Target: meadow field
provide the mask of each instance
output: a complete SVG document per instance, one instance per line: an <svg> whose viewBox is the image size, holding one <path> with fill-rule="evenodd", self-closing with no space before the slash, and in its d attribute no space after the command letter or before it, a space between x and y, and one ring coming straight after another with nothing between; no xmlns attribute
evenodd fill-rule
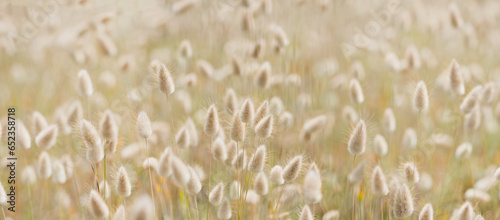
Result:
<svg viewBox="0 0 500 220"><path fill-rule="evenodd" d="M126 220L175 219L228 219L373 220L392 219L425 220L440 219L463 220L500 219L500 107L497 87L500 82L500 1L494 0L174 0L1 0L0 5L0 193L1 219L103 219Z"/></svg>

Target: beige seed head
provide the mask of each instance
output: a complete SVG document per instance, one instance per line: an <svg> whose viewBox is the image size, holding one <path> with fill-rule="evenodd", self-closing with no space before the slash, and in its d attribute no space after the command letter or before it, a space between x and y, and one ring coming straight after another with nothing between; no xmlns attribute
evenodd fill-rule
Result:
<svg viewBox="0 0 500 220"><path fill-rule="evenodd" d="M204 60L198 60L196 63L197 70L203 75L204 75L208 78L212 78L214 74L214 69L212 65L208 62Z"/></svg>
<svg viewBox="0 0 500 220"><path fill-rule="evenodd" d="M237 150L237 144L235 141L231 140L226 145L227 157L225 161L223 162L228 166L232 166L233 163L236 159L238 153Z"/></svg>
<svg viewBox="0 0 500 220"><path fill-rule="evenodd" d="M358 155L364 153L366 146L366 140L367 136L366 132L366 126L364 120L360 120L352 133L348 143L348 151L353 155Z"/></svg>
<svg viewBox="0 0 500 220"><path fill-rule="evenodd" d="M472 205L467 201L462 205L456 214L456 219L461 220L472 220L474 217L474 210Z"/></svg>
<svg viewBox="0 0 500 220"><path fill-rule="evenodd" d="M192 56L192 48L191 44L189 40L183 40L180 45L179 48L179 53L182 58L187 59L191 58Z"/></svg>
<svg viewBox="0 0 500 220"><path fill-rule="evenodd" d="M463 113L467 114L473 111L474 108L478 105L480 100L479 99L480 91L482 90L482 86L480 85L478 85L471 90L461 103L460 108Z"/></svg>
<svg viewBox="0 0 500 220"><path fill-rule="evenodd" d="M123 197L127 197L130 196L132 187L131 186L130 180L126 169L122 166L118 169L116 176L116 184L115 188L117 193L121 196Z"/></svg>
<svg viewBox="0 0 500 220"><path fill-rule="evenodd" d="M109 211L108 207L97 191L93 190L90 193L88 204L88 209L91 215L96 218L101 219L107 218L109 215Z"/></svg>
<svg viewBox="0 0 500 220"><path fill-rule="evenodd" d="M465 89L464 82L460 66L457 61L453 59L449 67L449 72L450 86L452 90L455 94L460 96L464 94L465 93Z"/></svg>
<svg viewBox="0 0 500 220"><path fill-rule="evenodd" d="M37 175L35 169L32 167L34 166L26 166L21 173L21 182L28 185L33 185L35 184L37 179Z"/></svg>
<svg viewBox="0 0 500 220"><path fill-rule="evenodd" d="M426 85L424 81L419 81L417 84L417 86L414 95L414 108L421 112L427 110L429 102L429 99Z"/></svg>
<svg viewBox="0 0 500 220"><path fill-rule="evenodd" d="M36 144L43 149L47 150L54 146L56 143L57 138L58 134L58 129L57 125L50 125L44 129L36 136L35 141Z"/></svg>
<svg viewBox="0 0 500 220"><path fill-rule="evenodd" d="M239 199L240 193L241 195L241 190L239 182L235 180L231 183L229 193L229 198L231 198L233 200Z"/></svg>
<svg viewBox="0 0 500 220"><path fill-rule="evenodd" d="M255 79L255 85L262 89L266 89L269 87L271 78L271 66L269 62L264 62L261 66L259 70Z"/></svg>
<svg viewBox="0 0 500 220"><path fill-rule="evenodd" d="M64 168L65 173L67 178L68 179L72 177L74 172L74 164L72 159L70 155L68 153L61 158L61 162Z"/></svg>
<svg viewBox="0 0 500 220"><path fill-rule="evenodd" d="M91 123L84 119L81 122L81 131L84 142L87 148L87 160L92 163L96 163L102 160L104 156L104 151L101 140L99 134L95 128Z"/></svg>
<svg viewBox="0 0 500 220"><path fill-rule="evenodd" d="M182 127L181 127L176 135L175 139L176 141L177 146L181 148L188 148L190 145L190 140L188 131L186 127L184 126Z"/></svg>
<svg viewBox="0 0 500 220"><path fill-rule="evenodd" d="M81 103L78 101L74 101L68 109L67 117L67 121L69 124L70 125L74 125L80 122L83 117L83 109Z"/></svg>
<svg viewBox="0 0 500 220"><path fill-rule="evenodd" d="M191 118L188 118L185 124L185 126L188 132L188 135L190 139L189 144L190 142L190 146L195 147L196 147L199 145L199 141L198 132L196 126Z"/></svg>
<svg viewBox="0 0 500 220"><path fill-rule="evenodd" d="M362 63L358 61L355 61L351 66L350 70L350 74L355 78L361 80L365 77L365 71Z"/></svg>
<svg viewBox="0 0 500 220"><path fill-rule="evenodd" d="M128 215L129 215L130 219L137 220L148 220L153 219L153 215L155 210L154 208L155 204L153 202L151 198L148 194L144 194L135 200L130 212L127 211Z"/></svg>
<svg viewBox="0 0 500 220"><path fill-rule="evenodd" d="M175 85L172 77L170 72L166 66L162 63L157 65L156 71L157 69L159 87L160 91L167 96L168 96L175 92Z"/></svg>
<svg viewBox="0 0 500 220"><path fill-rule="evenodd" d="M264 139L270 137L271 134L273 129L273 116L271 115L269 115L265 117L255 126L255 132L260 138Z"/></svg>
<svg viewBox="0 0 500 220"><path fill-rule="evenodd" d="M17 146L18 146L24 149L30 149L31 147L31 137L27 129L23 123L22 122L18 122L17 126L16 139L17 143L16 141ZM1 130L0 132L0 137L1 135Z"/></svg>
<svg viewBox="0 0 500 220"><path fill-rule="evenodd" d="M410 191L406 184L403 184L397 191L395 195L394 202L393 213L394 217L398 219L402 219L406 218L412 214L414 210L413 203L413 199Z"/></svg>
<svg viewBox="0 0 500 220"><path fill-rule="evenodd" d="M105 32L101 31L101 32L97 34L97 40L99 44L98 44L100 48L104 53L105 55L113 57L117 55L118 52L117 49L116 45L112 38L107 34Z"/></svg>
<svg viewBox="0 0 500 220"><path fill-rule="evenodd" d="M204 131L207 135L212 137L216 135L218 133L219 129L219 120L216 106L215 105L211 105L208 110L206 114L204 129Z"/></svg>
<svg viewBox="0 0 500 220"><path fill-rule="evenodd" d="M113 220L126 220L126 218L125 207L122 205L120 205L115 212L115 214L113 216Z"/></svg>
<svg viewBox="0 0 500 220"><path fill-rule="evenodd" d="M228 199L224 199L222 203L218 209L217 216L220 219L226 220L230 219L232 215L231 206L231 205Z"/></svg>
<svg viewBox="0 0 500 220"><path fill-rule="evenodd" d="M194 195L198 194L202 188L202 185L197 173L196 172L193 168L189 166L188 168L189 172L191 178L190 179L186 185L186 189L187 193Z"/></svg>
<svg viewBox="0 0 500 220"><path fill-rule="evenodd" d="M245 169L247 165L247 158L246 151L242 150L240 150L236 159L233 163L234 168L238 170Z"/></svg>
<svg viewBox="0 0 500 220"><path fill-rule="evenodd" d="M292 127L294 123L294 118L292 113L288 112L284 112L280 115L279 119L279 123L286 128Z"/></svg>
<svg viewBox="0 0 500 220"><path fill-rule="evenodd" d="M273 167L270 172L270 180L275 184L280 185L284 183L283 172L283 168L281 166L277 165Z"/></svg>
<svg viewBox="0 0 500 220"><path fill-rule="evenodd" d="M394 113L391 108L387 108L384 113L383 119L382 122L382 127L383 127L385 131L392 133L396 130L396 119Z"/></svg>
<svg viewBox="0 0 500 220"><path fill-rule="evenodd" d="M343 120L350 124L352 124L358 122L358 115L356 111L354 108L348 105L343 108L342 115Z"/></svg>
<svg viewBox="0 0 500 220"><path fill-rule="evenodd" d="M33 133L35 137L43 130L47 127L48 127L48 124L44 116L39 112L35 111L32 116L32 121Z"/></svg>
<svg viewBox="0 0 500 220"><path fill-rule="evenodd" d="M419 52L417 48L413 45L410 45L405 52L405 57L406 67L408 70L415 69L419 69L421 66L421 60Z"/></svg>
<svg viewBox="0 0 500 220"><path fill-rule="evenodd" d="M308 205L305 205L302 210L300 214L299 220L314 220L314 218L310 209Z"/></svg>
<svg viewBox="0 0 500 220"><path fill-rule="evenodd" d="M243 104L240 111L240 120L245 123L248 123L253 121L254 117L254 106L251 100L250 99L246 99Z"/></svg>
<svg viewBox="0 0 500 220"><path fill-rule="evenodd" d="M115 120L115 116L113 114L110 110L106 110L103 115L100 122L100 133L105 141L112 141L117 139L118 135L118 126Z"/></svg>
<svg viewBox="0 0 500 220"><path fill-rule="evenodd" d="M377 134L374 139L373 148L374 146L374 152L381 157L385 156L387 154L388 150L388 145L385 139L382 135L378 134Z"/></svg>
<svg viewBox="0 0 500 220"><path fill-rule="evenodd" d="M257 173L262 172L263 169L265 165L266 159L266 146L264 145L260 145L257 149L255 153L250 160L248 165L248 169L250 172Z"/></svg>
<svg viewBox="0 0 500 220"><path fill-rule="evenodd" d="M259 107L255 112L252 123L252 127L256 128L255 127L262 119L268 115L269 115L270 111L269 107L269 103L266 99ZM244 121L243 119L242 121Z"/></svg>
<svg viewBox="0 0 500 220"><path fill-rule="evenodd" d="M50 157L47 153L48 152L43 151L40 155L38 160L37 169L37 173L39 178L41 179L45 179L49 178L52 174L51 158Z"/></svg>
<svg viewBox="0 0 500 220"><path fill-rule="evenodd" d="M210 191L209 196L209 203L215 206L219 206L224 196L224 184L221 182L218 184Z"/></svg>
<svg viewBox="0 0 500 220"><path fill-rule="evenodd" d="M142 165L143 168L147 170L150 169L157 172L159 164L159 162L156 158L152 157L149 157L145 159Z"/></svg>
<svg viewBox="0 0 500 220"><path fill-rule="evenodd" d="M320 202L322 198L322 194L321 190L322 186L320 174L315 163L314 162L311 166L304 179L303 185L304 199L308 204L314 204Z"/></svg>
<svg viewBox="0 0 500 220"><path fill-rule="evenodd" d="M224 109L227 114L232 115L233 115L238 107L238 100L236 94L236 92L231 88L229 88L226 93L224 99L224 103L225 107Z"/></svg>
<svg viewBox="0 0 500 220"><path fill-rule="evenodd" d="M364 166L365 162L363 161L364 162L360 162L351 172L348 177L349 182L354 185L356 185L362 182L363 181L364 173Z"/></svg>
<svg viewBox="0 0 500 220"><path fill-rule="evenodd" d="M480 98L483 103L487 104L491 104L491 103L495 97L496 93L495 87L495 83L494 82L490 82L485 85L480 94Z"/></svg>
<svg viewBox="0 0 500 220"><path fill-rule="evenodd" d="M263 172L259 172L261 173L258 173L254 181L254 190L260 195L266 195L268 192L268 182L267 178Z"/></svg>
<svg viewBox="0 0 500 220"><path fill-rule="evenodd" d="M172 173L172 178L177 185L179 186L183 186L187 184L191 178L188 167L184 164L184 162L174 155L170 155L170 165Z"/></svg>
<svg viewBox="0 0 500 220"><path fill-rule="evenodd" d="M305 122L299 135L299 138L301 141L308 142L313 140L313 135L314 135L322 130L325 126L327 121L327 117L324 115L320 115L313 118L309 119Z"/></svg>
<svg viewBox="0 0 500 220"><path fill-rule="evenodd" d="M270 108L272 113L276 116L277 116L283 113L285 107L284 106L283 102L280 97L276 96L270 100Z"/></svg>
<svg viewBox="0 0 500 220"><path fill-rule="evenodd" d="M380 166L376 166L373 171L371 181L371 188L374 195L380 196L384 196L388 194L390 192L389 191L385 176Z"/></svg>
<svg viewBox="0 0 500 220"><path fill-rule="evenodd" d="M142 139L147 139L152 135L152 131L151 124L150 120L147 114L143 111L142 111L138 114L137 123L137 130L139 137L144 138Z"/></svg>
<svg viewBox="0 0 500 220"><path fill-rule="evenodd" d="M223 162L224 161L227 159L227 150L224 142L222 138L217 138L214 142L212 148L212 154L214 158L215 159Z"/></svg>
<svg viewBox="0 0 500 220"><path fill-rule="evenodd" d="M472 131L477 130L479 127L481 123L481 111L479 106L476 106L472 111L465 116L465 119L464 126L467 130Z"/></svg>
<svg viewBox="0 0 500 220"><path fill-rule="evenodd" d="M255 45L251 53L253 58L258 59L263 56L263 55L265 52L265 41L263 40L259 40Z"/></svg>
<svg viewBox="0 0 500 220"><path fill-rule="evenodd" d="M408 183L414 184L418 182L420 178L418 170L416 166L413 162L408 162L403 165L403 175Z"/></svg>
<svg viewBox="0 0 500 220"><path fill-rule="evenodd" d="M240 117L241 113L238 111L234 113L233 118L231 125L230 134L232 140L236 141L243 142L245 137L245 132L246 128L245 123L244 124Z"/></svg>
<svg viewBox="0 0 500 220"><path fill-rule="evenodd" d="M461 144L457 147L457 148L455 152L455 157L459 160L466 158L468 158L472 152L472 146L469 142L465 142Z"/></svg>
<svg viewBox="0 0 500 220"><path fill-rule="evenodd" d="M65 170L63 164L59 161L57 160L52 163L52 172L53 172L52 176L52 180L54 183L63 184L65 183L67 179Z"/></svg>
<svg viewBox="0 0 500 220"><path fill-rule="evenodd" d="M231 61L231 64L233 72L232 73L237 76L241 76L243 73L243 69L241 61L237 57L233 57Z"/></svg>
<svg viewBox="0 0 500 220"><path fill-rule="evenodd" d="M333 210L326 212L323 216L323 220L338 220L340 217L340 212L337 210Z"/></svg>
<svg viewBox="0 0 500 220"><path fill-rule="evenodd" d="M353 79L350 81L349 88L349 92L351 100L353 103L358 105L363 103L364 101L364 96L362 88L357 79Z"/></svg>
<svg viewBox="0 0 500 220"><path fill-rule="evenodd" d="M168 178L171 174L172 173L172 169L170 163L170 159L172 155L172 152L171 147L167 147L161 155L159 160L158 165L157 173L164 178Z"/></svg>
<svg viewBox="0 0 500 220"><path fill-rule="evenodd" d="M414 149L417 147L417 135L415 130L411 128L407 128L404 133L402 143L403 146L407 148Z"/></svg>
<svg viewBox="0 0 500 220"><path fill-rule="evenodd" d="M434 213L432 205L433 204L427 203L422 209L419 215L419 219L417 220L433 220L434 218Z"/></svg>
<svg viewBox="0 0 500 220"><path fill-rule="evenodd" d="M112 140L108 143L105 145L105 153L108 157L109 156L115 153L117 149L118 144L118 140L117 139L113 139L115 140Z"/></svg>
<svg viewBox="0 0 500 220"><path fill-rule="evenodd" d="M290 160L283 170L283 179L288 182L291 182L295 180L300 172L302 165L302 156L297 156Z"/></svg>
<svg viewBox="0 0 500 220"><path fill-rule="evenodd" d="M88 98L92 95L94 91L93 89L93 85L90 77L87 71L83 69L78 72L78 91L80 95L84 98Z"/></svg>
<svg viewBox="0 0 500 220"><path fill-rule="evenodd" d="M449 13L451 26L458 29L462 26L464 22L460 12L460 10L457 4L453 3L451 3L448 8Z"/></svg>

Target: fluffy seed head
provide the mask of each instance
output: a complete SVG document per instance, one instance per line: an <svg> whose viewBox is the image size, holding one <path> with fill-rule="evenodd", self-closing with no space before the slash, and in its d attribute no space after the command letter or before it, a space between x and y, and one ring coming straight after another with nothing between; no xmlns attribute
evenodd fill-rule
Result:
<svg viewBox="0 0 500 220"><path fill-rule="evenodd" d="M308 142L313 140L313 136L324 128L326 124L327 118L325 115L320 115L313 118L307 120L304 124L300 133L299 138L301 141Z"/></svg>
<svg viewBox="0 0 500 220"><path fill-rule="evenodd" d="M159 66L155 69L157 70L159 87L160 91L164 94L168 96L175 92L175 85L172 77L170 72L166 66L162 63L160 64L157 65Z"/></svg>
<svg viewBox="0 0 500 220"><path fill-rule="evenodd" d="M405 52L405 59L406 69L410 70L413 69L419 69L421 66L421 60L420 55L417 48L413 45L410 45Z"/></svg>
<svg viewBox="0 0 500 220"><path fill-rule="evenodd" d="M252 126L255 128L258 123L268 115L269 115L270 111L269 107L269 103L266 99L259 107L255 112L254 118L253 119Z"/></svg>
<svg viewBox="0 0 500 220"><path fill-rule="evenodd" d="M92 163L96 163L102 160L104 156L104 151L101 140L99 134L95 128L91 123L84 119L81 122L81 131L83 139L87 148L87 160Z"/></svg>
<svg viewBox="0 0 500 220"><path fill-rule="evenodd" d="M495 83L491 82L490 82L486 84L482 90L480 96L482 102L486 104L491 104L491 103L495 97L496 92L495 87Z"/></svg>
<svg viewBox="0 0 500 220"><path fill-rule="evenodd" d="M300 172L302 165L302 156L297 156L290 160L283 170L283 179L288 182L291 182L295 180Z"/></svg>
<svg viewBox="0 0 500 220"><path fill-rule="evenodd" d="M304 199L307 203L312 204L314 204L320 202L322 198L322 194L321 189L322 185L319 171L317 170L317 166L313 163L311 166L304 179L303 185Z"/></svg>
<svg viewBox="0 0 500 220"><path fill-rule="evenodd" d="M53 162L52 167L53 174L52 175L52 181L55 183L63 184L65 183L67 179L65 170L63 165L59 160L58 162L57 160Z"/></svg>
<svg viewBox="0 0 500 220"><path fill-rule="evenodd" d="M127 211L127 215L129 215L130 219L137 220L148 220L153 219L154 208L154 204L151 198L148 194L144 194L135 200L130 212Z"/></svg>
<svg viewBox="0 0 500 220"><path fill-rule="evenodd" d="M152 132L151 123L149 118L145 112L143 111L142 111L138 114L137 123L137 130L139 137L144 138L142 139L147 139L151 136Z"/></svg>
<svg viewBox="0 0 500 220"><path fill-rule="evenodd" d="M255 153L250 160L248 166L248 170L251 172L257 173L262 172L263 169L265 165L266 159L266 146L264 145L262 145L258 147Z"/></svg>
<svg viewBox="0 0 500 220"><path fill-rule="evenodd" d="M115 120L115 116L113 114L110 110L106 110L103 115L100 122L100 132L104 140L108 141L112 141L117 139L118 135L118 126Z"/></svg>
<svg viewBox="0 0 500 220"><path fill-rule="evenodd" d="M426 85L424 81L419 81L417 84L416 91L415 89L413 104L414 104L414 108L421 112L422 111L426 111L428 107L429 101L429 99Z"/></svg>
<svg viewBox="0 0 500 220"><path fill-rule="evenodd" d="M389 192L388 186L386 180L385 175L384 175L380 166L376 166L373 171L371 179L371 188L374 195L380 196L384 196L388 194Z"/></svg>
<svg viewBox="0 0 500 220"><path fill-rule="evenodd" d="M277 165L273 167L270 172L270 178L271 182L276 183L274 184L280 185L284 183L283 172L283 168L281 166Z"/></svg>
<svg viewBox="0 0 500 220"><path fill-rule="evenodd" d="M233 118L231 125L230 134L232 140L237 141L244 141L245 135L245 131L246 127L240 117L241 113L238 111L239 112L235 112Z"/></svg>
<svg viewBox="0 0 500 220"><path fill-rule="evenodd" d="M246 99L243 104L240 111L240 120L245 123L247 123L252 122L252 121L254 117L254 106L251 100L250 99Z"/></svg>
<svg viewBox="0 0 500 220"><path fill-rule="evenodd" d="M363 103L364 101L364 96L362 88L357 79L353 79L350 81L349 88L349 92L351 100L353 103L358 105Z"/></svg>
<svg viewBox="0 0 500 220"><path fill-rule="evenodd" d="M464 82L462 74L460 67L458 63L455 59L453 59L449 67L449 72L450 86L453 92L457 95L462 95L465 93L465 89Z"/></svg>
<svg viewBox="0 0 500 220"><path fill-rule="evenodd" d="M223 162L224 161L227 159L227 150L224 142L222 138L217 138L214 142L212 148L212 154L214 158L215 159Z"/></svg>
<svg viewBox="0 0 500 220"><path fill-rule="evenodd" d="M88 209L91 215L96 218L101 219L107 218L109 215L109 211L108 207L97 191L93 190L90 193L88 204Z"/></svg>
<svg viewBox="0 0 500 220"><path fill-rule="evenodd" d="M78 91L81 96L85 98L86 98L90 97L93 93L93 85L90 77L87 71L83 69L78 72Z"/></svg>
<svg viewBox="0 0 500 220"><path fill-rule="evenodd" d="M413 149L417 147L417 135L415 130L411 128L407 128L403 136L402 145L407 148Z"/></svg>
<svg viewBox="0 0 500 220"><path fill-rule="evenodd" d="M184 125L178 132L175 137L177 146L181 148L188 148L190 145L190 140L188 131L186 127Z"/></svg>
<svg viewBox="0 0 500 220"><path fill-rule="evenodd" d="M383 127L385 131L392 133L396 130L396 119L394 113L391 108L387 108L384 113L383 119L382 122L382 127Z"/></svg>
<svg viewBox="0 0 500 220"><path fill-rule="evenodd" d="M187 193L194 195L198 194L202 188L201 182L198 176L198 175L192 167L188 167L190 176L191 177L189 181L186 185L186 189Z"/></svg>
<svg viewBox="0 0 500 220"><path fill-rule="evenodd" d="M413 162L408 162L403 165L403 175L408 183L418 183L420 177L419 174L418 170L416 166Z"/></svg>
<svg viewBox="0 0 500 220"><path fill-rule="evenodd" d="M261 173L258 173L254 181L254 190L260 195L266 195L268 192L268 182L267 178L263 172L259 172Z"/></svg>
<svg viewBox="0 0 500 220"><path fill-rule="evenodd" d="M226 145L227 157L225 161L223 162L228 166L232 166L233 163L236 158L238 153L237 150L237 144L235 141L231 140Z"/></svg>
<svg viewBox="0 0 500 220"><path fill-rule="evenodd" d="M238 170L243 169L245 169L247 165L247 158L246 151L242 150L240 150L236 159L233 163L234 168Z"/></svg>
<svg viewBox="0 0 500 220"><path fill-rule="evenodd" d="M457 4L453 3L451 3L448 8L450 21L452 27L457 28L457 29L461 27L462 26L464 22L460 12L460 10Z"/></svg>
<svg viewBox="0 0 500 220"><path fill-rule="evenodd" d="M212 137L216 135L218 133L219 129L219 120L216 106L215 105L211 105L208 110L206 116L205 120L204 131L207 135Z"/></svg>
<svg viewBox="0 0 500 220"><path fill-rule="evenodd" d="M23 123L22 122L18 122L17 126L16 139L16 144L20 147L24 149L30 149L31 147L31 137L27 129ZM0 132L0 137L1 135L1 130Z"/></svg>
<svg viewBox="0 0 500 220"><path fill-rule="evenodd" d="M374 146L374 152L381 157L386 155L388 151L388 145L385 139L382 135L378 134L377 134L374 139L374 143L373 148Z"/></svg>
<svg viewBox="0 0 500 220"><path fill-rule="evenodd" d="M58 129L57 125L50 125L44 129L36 136L35 141L36 144L43 149L47 150L48 149L55 145L57 139L58 133Z"/></svg>
<svg viewBox="0 0 500 220"><path fill-rule="evenodd" d="M183 59L188 59L192 57L192 47L190 41L186 40L183 40L180 45L179 48L179 53Z"/></svg>
<svg viewBox="0 0 500 220"><path fill-rule="evenodd" d="M142 165L144 169L150 169L157 172L159 163L157 159L153 157L149 157L145 159Z"/></svg>
<svg viewBox="0 0 500 220"><path fill-rule="evenodd" d="M241 191L239 182L235 180L231 183L229 191L229 198L231 198L233 200L239 199L239 198Z"/></svg>
<svg viewBox="0 0 500 220"><path fill-rule="evenodd" d="M338 220L340 216L340 214L338 210L333 210L326 212L323 216L323 220Z"/></svg>
<svg viewBox="0 0 500 220"><path fill-rule="evenodd" d="M292 127L294 123L294 119L293 114L292 114L289 112L284 112L280 115L279 119L279 123L286 128Z"/></svg>
<svg viewBox="0 0 500 220"><path fill-rule="evenodd" d="M362 182L363 181L364 171L364 166L365 162L364 161L360 163L351 171L351 172L348 177L349 182L353 184L354 185L356 185Z"/></svg>
<svg viewBox="0 0 500 220"><path fill-rule="evenodd" d="M476 106L472 111L465 116L464 126L467 130L472 131L477 130L479 127L481 123L481 111L479 106Z"/></svg>
<svg viewBox="0 0 500 220"><path fill-rule="evenodd" d="M235 113L238 103L237 105L238 100L235 91L231 88L229 88L226 93L224 99L224 104L225 108L224 109L227 114L232 115Z"/></svg>
<svg viewBox="0 0 500 220"><path fill-rule="evenodd" d="M460 108L463 113L467 114L473 111L474 108L478 105L479 101L479 96L482 89L482 86L478 85L471 90L461 103Z"/></svg>
<svg viewBox="0 0 500 220"><path fill-rule="evenodd" d="M170 159L172 155L171 147L167 147L161 155L159 160L158 165L157 173L164 178L166 178L170 176L172 172L172 170L170 164Z"/></svg>
<svg viewBox="0 0 500 220"><path fill-rule="evenodd" d="M173 155L172 155L170 159L170 165L172 172L172 177L174 181L177 185L182 186L186 185L189 181L191 177L189 171L189 170L185 164L177 157Z"/></svg>
<svg viewBox="0 0 500 220"><path fill-rule="evenodd" d="M123 197L127 197L130 196L131 192L131 185L128 174L126 170L122 165L118 170L117 173L116 178L116 185L115 187L116 191L119 195Z"/></svg>
<svg viewBox="0 0 500 220"><path fill-rule="evenodd" d="M231 218L232 214L231 207L231 205L228 199L226 199L228 198L224 199L222 203L219 207L218 209L217 216L220 219L227 220Z"/></svg>
<svg viewBox="0 0 500 220"><path fill-rule="evenodd" d="M21 174L21 182L28 185L32 185L36 183L37 177L37 175L35 169L34 170L33 166L28 166L24 168Z"/></svg>
<svg viewBox="0 0 500 220"><path fill-rule="evenodd" d="M47 127L48 127L48 124L44 116L39 112L35 111L32 116L32 121L33 133L35 137L43 130Z"/></svg>
<svg viewBox="0 0 500 220"><path fill-rule="evenodd" d="M52 169L50 156L46 153L48 152L43 151L40 155L38 160L37 169L37 173L39 178L41 179L45 179L49 178L52 174Z"/></svg>
<svg viewBox="0 0 500 220"><path fill-rule="evenodd" d="M255 84L260 88L263 89L267 89L269 86L271 78L271 66L269 62L264 62L260 68L258 72L255 80Z"/></svg>
<svg viewBox="0 0 500 220"><path fill-rule="evenodd" d="M366 145L366 140L367 136L366 131L366 126L364 120L360 120L357 125L350 137L348 144L348 151L353 155L357 155L361 154L365 151Z"/></svg>
<svg viewBox="0 0 500 220"><path fill-rule="evenodd" d="M396 192L394 200L393 215L395 218L402 219L406 218L412 214L414 210L412 196L410 191L406 184L403 184Z"/></svg>
<svg viewBox="0 0 500 220"><path fill-rule="evenodd" d="M472 220L474 217L474 210L470 202L465 202L460 208L456 214L456 219L463 220Z"/></svg>
<svg viewBox="0 0 500 220"><path fill-rule="evenodd" d="M209 196L209 203L215 206L219 206L224 196L224 184L221 182L217 185L210 191Z"/></svg>
<svg viewBox="0 0 500 220"><path fill-rule="evenodd" d="M126 219L125 210L124 206L122 205L120 205L115 212L115 214L113 216L113 220L124 220Z"/></svg>
<svg viewBox="0 0 500 220"><path fill-rule="evenodd" d="M260 121L255 127L255 132L260 138L264 139L270 137L271 134L273 129L273 117L272 115L268 115L261 120Z"/></svg>
<svg viewBox="0 0 500 220"><path fill-rule="evenodd" d="M199 143L198 130L197 132L196 126L191 118L188 118L185 124L185 126L188 132L188 135L190 139L189 144L190 142L190 146L195 147L197 147Z"/></svg>
<svg viewBox="0 0 500 220"><path fill-rule="evenodd" d="M458 146L455 152L455 157L460 160L465 158L469 157L472 152L472 145L470 144L471 143L465 142Z"/></svg>
<svg viewBox="0 0 500 220"><path fill-rule="evenodd" d="M302 210L300 214L299 220L314 220L314 218L310 209L308 205L305 205Z"/></svg>
<svg viewBox="0 0 500 220"><path fill-rule="evenodd" d="M433 204L427 203L422 209L419 215L419 220L433 220L434 218L434 213L432 205Z"/></svg>

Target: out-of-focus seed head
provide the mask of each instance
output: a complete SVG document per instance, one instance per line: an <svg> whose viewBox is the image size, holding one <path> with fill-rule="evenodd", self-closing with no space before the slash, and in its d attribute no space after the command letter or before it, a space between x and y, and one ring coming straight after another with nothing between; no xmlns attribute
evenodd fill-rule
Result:
<svg viewBox="0 0 500 220"><path fill-rule="evenodd" d="M127 170L122 166L118 169L116 176L116 184L115 189L118 194L123 197L127 197L130 196L132 188L128 173L127 174Z"/></svg>
<svg viewBox="0 0 500 220"><path fill-rule="evenodd" d="M97 191L93 190L90 193L90 194L88 202L87 207L91 215L96 218L101 219L107 218L109 215L109 211L108 207Z"/></svg>
<svg viewBox="0 0 500 220"><path fill-rule="evenodd" d="M210 191L209 196L209 203L215 206L219 206L221 203L224 196L224 185L222 182L218 184Z"/></svg>
<svg viewBox="0 0 500 220"><path fill-rule="evenodd" d="M384 113L383 119L382 122L382 126L384 130L390 133L393 133L396 129L396 119L394 113L391 108L387 108Z"/></svg>
<svg viewBox="0 0 500 220"><path fill-rule="evenodd" d="M195 171L192 167L188 167L190 176L191 177L185 187L186 187L186 192L190 194L195 195L199 193L202 188L202 185L197 173Z"/></svg>
<svg viewBox="0 0 500 220"><path fill-rule="evenodd" d="M418 170L416 166L413 162L408 162L403 165L403 175L408 183L415 184L413 183L418 183L420 176Z"/></svg>
<svg viewBox="0 0 500 220"><path fill-rule="evenodd" d="M241 112L238 111L234 113L232 123L231 122L230 135L232 140L237 141L243 142L245 137L245 132L246 128L245 124L241 119L240 114L241 116Z"/></svg>
<svg viewBox="0 0 500 220"><path fill-rule="evenodd" d="M376 166L373 171L372 173L371 180L371 188L374 195L380 196L384 196L388 194L389 193L389 189L387 184L385 176L380 166Z"/></svg>
<svg viewBox="0 0 500 220"><path fill-rule="evenodd" d="M83 69L78 72L78 91L80 95L84 98L88 98L92 95L94 91L92 82L87 70L86 70Z"/></svg>
<svg viewBox="0 0 500 220"><path fill-rule="evenodd" d="M434 218L434 213L433 209L432 204L428 203L426 204L425 204L421 211L419 215L419 220L433 220Z"/></svg>
<svg viewBox="0 0 500 220"><path fill-rule="evenodd" d="M270 178L271 182L276 183L274 184L280 185L284 183L283 172L283 168L281 166L277 165L273 167L270 172Z"/></svg>
<svg viewBox="0 0 500 220"><path fill-rule="evenodd" d="M414 106L414 108L420 112L428 110L429 100L427 88L427 87L424 81L419 81L417 84L416 90L415 90L413 102Z"/></svg>
<svg viewBox="0 0 500 220"><path fill-rule="evenodd" d="M251 172L257 173L262 172L263 169L265 165L266 159L266 146L264 145L260 145L262 146L259 146L254 154L250 160L248 166L248 170Z"/></svg>
<svg viewBox="0 0 500 220"><path fill-rule="evenodd" d="M362 88L358 80L357 79L353 79L350 81L349 88L349 92L351 100L354 104L358 105L363 103L364 101L364 96Z"/></svg>
<svg viewBox="0 0 500 220"><path fill-rule="evenodd" d="M142 139L147 139L152 135L152 131L151 124L150 120L147 114L143 111L142 111L138 114L137 123L137 130L139 137L144 138Z"/></svg>
<svg viewBox="0 0 500 220"><path fill-rule="evenodd" d="M47 152L43 151L40 155L38 159L37 168L37 173L39 178L42 179L48 179L52 174L51 158L50 157Z"/></svg>
<svg viewBox="0 0 500 220"><path fill-rule="evenodd" d="M352 133L348 143L348 151L353 155L358 155L364 153L366 147L366 143L367 135L366 126L364 120L360 120Z"/></svg>
<svg viewBox="0 0 500 220"><path fill-rule="evenodd" d="M374 139L373 148L374 148L374 152L381 157L385 156L387 154L388 150L388 145L385 139L382 135L378 134L377 134Z"/></svg>
<svg viewBox="0 0 500 220"><path fill-rule="evenodd" d="M41 148L46 150L52 148L56 143L57 138L59 129L58 129L57 125L50 125L44 129L39 133L38 134L35 139L35 143Z"/></svg>
<svg viewBox="0 0 500 220"><path fill-rule="evenodd" d="M268 138L272 134L273 128L273 117L272 115L268 115L261 120L260 121L255 127L255 132L260 138L264 139Z"/></svg>
<svg viewBox="0 0 500 220"><path fill-rule="evenodd" d="M100 133L105 141L112 141L117 139L118 135L118 126L115 120L115 116L113 114L110 110L106 110L103 115L100 122Z"/></svg>
<svg viewBox="0 0 500 220"><path fill-rule="evenodd" d="M254 190L260 195L266 195L268 192L268 182L267 178L263 172L259 172L261 173L258 173L254 181Z"/></svg>
<svg viewBox="0 0 500 220"><path fill-rule="evenodd" d="M463 78L460 66L457 61L453 59L450 65L448 70L449 72L450 86L452 90L456 95L460 96L464 94L465 92L465 87Z"/></svg>

